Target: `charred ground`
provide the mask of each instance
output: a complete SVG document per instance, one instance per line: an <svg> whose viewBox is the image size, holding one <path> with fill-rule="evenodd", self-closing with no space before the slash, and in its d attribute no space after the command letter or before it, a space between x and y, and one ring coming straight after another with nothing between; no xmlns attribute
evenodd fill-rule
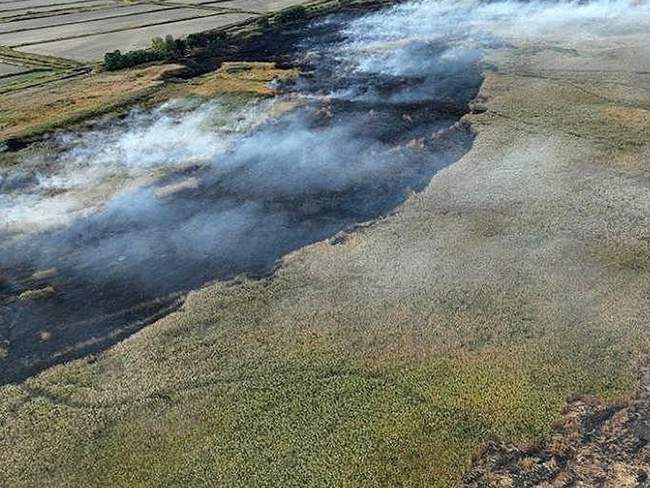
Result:
<svg viewBox="0 0 650 488"><path fill-rule="evenodd" d="M426 80L421 76L399 77L347 72L332 59L332 49L343 40L340 29L355 13L339 14L316 24L307 23L263 35L243 46L236 59L297 64L308 74L284 85L279 91L312 100L307 105L258 128L240 143L244 150L225 156L225 161L210 167L191 167L165 177L159 183L128 192L99 212L60 230L17 238L2 247L2 338L6 348L0 375L1 382L20 381L50 366L102 351L182 304L182 294L217 279L228 279L240 274L263 276L271 273L282 256L298 248L330 237L352 226L385 215L405 201L410 193L423 190L436 172L459 158L471 147L472 133L460 120L480 86L481 76L476 62ZM315 180L326 177L319 168L309 168L311 158L340 167L339 181L322 185ZM362 89L364 93L355 99L334 101L327 96L334 90ZM437 86L436 94L411 101L408 96L426 83ZM20 174L2 181L6 191L35 181ZM314 152L305 156L295 155L296 147L285 142L302 131L304 150ZM197 183L160 198L160 190L190 180ZM368 170L361 178L354 168L356 164L381 167L378 171ZM441 56L446 46L429 46L427 56ZM40 279L38 271L54 269L55 273ZM388 99L404 95L403 103ZM103 131L101 123L94 130Z"/></svg>

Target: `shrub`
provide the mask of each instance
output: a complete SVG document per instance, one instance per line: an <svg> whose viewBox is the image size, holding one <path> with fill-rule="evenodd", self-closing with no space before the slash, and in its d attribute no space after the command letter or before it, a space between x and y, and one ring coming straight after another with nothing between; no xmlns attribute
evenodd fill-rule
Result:
<svg viewBox="0 0 650 488"><path fill-rule="evenodd" d="M170 53L175 57L181 57L185 55L187 51L187 49L186 42L182 39L177 39L172 41L172 47Z"/></svg>
<svg viewBox="0 0 650 488"><path fill-rule="evenodd" d="M291 8L284 10L277 14L275 18L277 22L282 23L287 23L298 22L307 19L307 10L302 6L296 6Z"/></svg>
<svg viewBox="0 0 650 488"><path fill-rule="evenodd" d="M122 53L118 50L105 54L104 59L104 66L108 71L112 71L126 68L149 62L165 59L164 53L161 53L150 50L135 50L124 53Z"/></svg>
<svg viewBox="0 0 650 488"><path fill-rule="evenodd" d="M163 54L169 57L176 56L181 56L185 54L187 47L186 41L179 39L174 39L171 35L167 35L164 39L160 37L153 38L151 44L150 50L163 55Z"/></svg>
<svg viewBox="0 0 650 488"><path fill-rule="evenodd" d="M173 36L168 34L165 37L164 43L166 52L171 53L174 51L175 42Z"/></svg>
<svg viewBox="0 0 650 488"><path fill-rule="evenodd" d="M104 54L104 65L106 70L111 71L127 68L150 62L170 59L183 56L187 50L187 42L181 39L174 39L170 34L163 39L159 37L152 39L150 49L133 50L123 53L118 50Z"/></svg>
<svg viewBox="0 0 650 488"><path fill-rule="evenodd" d="M116 50L105 54L104 59L104 65L107 70L111 71L116 70L121 68L123 64L122 55L120 50Z"/></svg>
<svg viewBox="0 0 650 488"><path fill-rule="evenodd" d="M160 37L156 37L152 39L151 44L151 48L153 51L161 53L166 51L166 45L164 40Z"/></svg>
<svg viewBox="0 0 650 488"><path fill-rule="evenodd" d="M203 34L190 34L187 38L187 47L191 48L195 48L206 47L209 42L208 37Z"/></svg>

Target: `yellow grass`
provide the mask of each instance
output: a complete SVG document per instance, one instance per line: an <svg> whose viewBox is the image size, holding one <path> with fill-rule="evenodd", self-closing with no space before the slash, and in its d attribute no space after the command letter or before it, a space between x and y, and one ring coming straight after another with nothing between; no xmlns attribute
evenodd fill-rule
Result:
<svg viewBox="0 0 650 488"><path fill-rule="evenodd" d="M273 63L225 63L222 68L215 72L186 81L174 81L169 78L180 70L178 65L160 65L115 72L104 72L24 90L0 97L0 141L9 139L36 135L59 128L105 113L125 110L137 103L159 103L169 99L189 95L212 97L225 94L237 94L270 95L272 91L267 84L275 79L295 76L298 70L284 70L276 68Z"/></svg>

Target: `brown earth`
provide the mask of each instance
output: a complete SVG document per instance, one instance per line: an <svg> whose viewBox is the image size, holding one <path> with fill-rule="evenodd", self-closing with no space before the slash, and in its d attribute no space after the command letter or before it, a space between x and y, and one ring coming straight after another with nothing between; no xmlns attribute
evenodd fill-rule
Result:
<svg viewBox="0 0 650 488"><path fill-rule="evenodd" d="M570 401L564 411L562 420L557 423L548 439L519 446L495 441L487 443L473 459L472 466L463 478L463 486L469 488L493 487L498 488L525 488L529 487L552 488L586 487L639 488L648 486L650 470L650 367L646 364L640 368L640 377L633 396L628 400L606 403L589 396L575 398Z"/></svg>

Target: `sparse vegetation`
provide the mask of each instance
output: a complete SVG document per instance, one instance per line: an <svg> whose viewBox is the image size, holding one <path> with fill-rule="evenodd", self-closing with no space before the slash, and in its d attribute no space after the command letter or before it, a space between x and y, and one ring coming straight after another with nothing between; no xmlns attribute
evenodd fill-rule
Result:
<svg viewBox="0 0 650 488"><path fill-rule="evenodd" d="M19 139L23 140L35 138L51 130L77 123L88 118L108 113L121 113L136 104L148 105L164 102L172 98L194 95L214 97L226 94L246 97L271 94L268 84L273 79L297 76L297 69L278 69L272 63L224 63L223 69L190 79L183 83L160 83L161 79L177 72L181 66L172 64L135 68L129 70L105 72L55 85L48 85L41 88L34 88L29 92L30 104L23 104L25 93L0 97L0 140ZM14 165L18 158L14 152L0 153L0 166ZM248 66L247 70L231 70L238 66ZM70 103L73 95L76 103Z"/></svg>
<svg viewBox="0 0 650 488"><path fill-rule="evenodd" d="M76 123L91 117L111 112L119 112L130 108L133 103L143 102L162 88L157 81L169 66L156 66L119 72L103 72L90 77L83 77L37 87L0 97L0 141L20 139L25 140L36 138L49 131ZM10 165L13 160L8 153L6 158ZM29 97L30 103L24 104L25 97Z"/></svg>

